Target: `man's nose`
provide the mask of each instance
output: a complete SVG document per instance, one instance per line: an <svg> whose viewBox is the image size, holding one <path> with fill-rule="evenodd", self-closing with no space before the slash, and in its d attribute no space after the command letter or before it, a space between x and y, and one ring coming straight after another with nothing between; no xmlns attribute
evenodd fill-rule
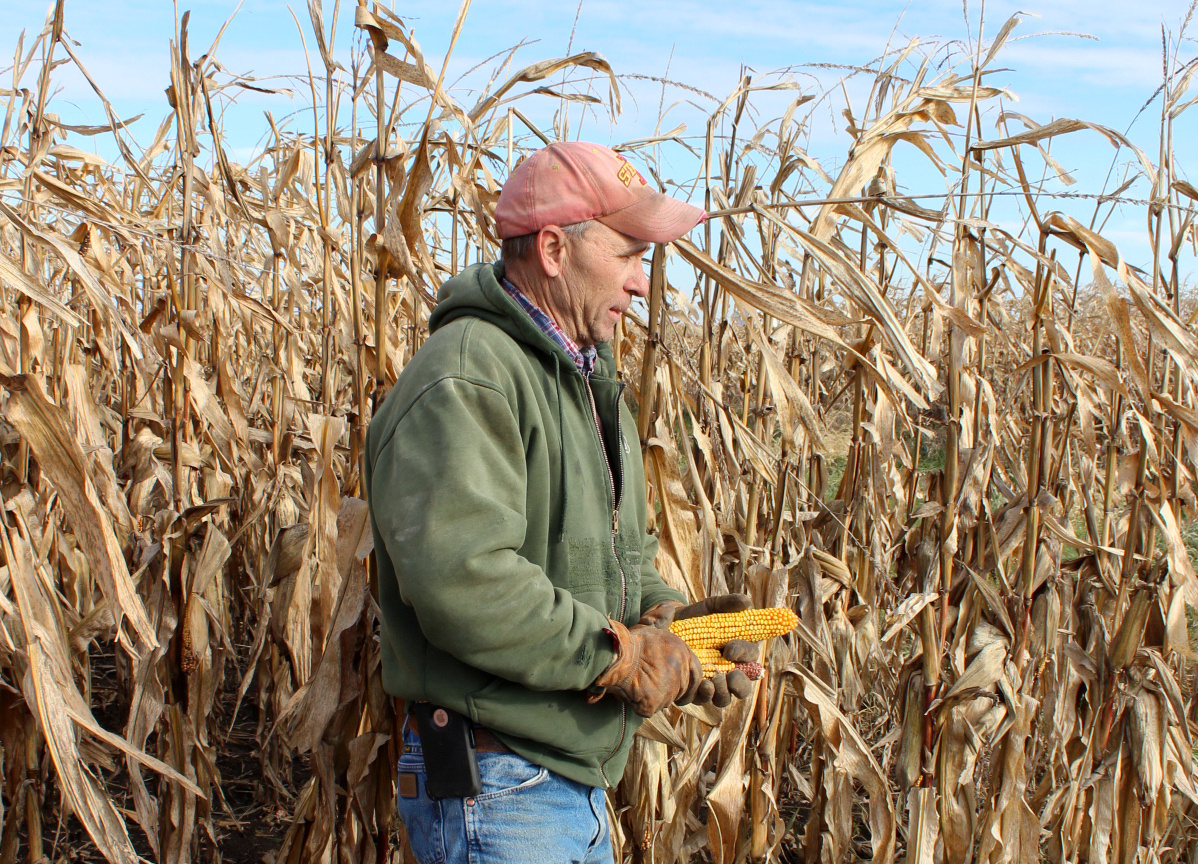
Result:
<svg viewBox="0 0 1198 864"><path fill-rule="evenodd" d="M649 292L649 280L643 265L636 269L632 277L626 285L626 290L634 296L641 297L647 297Z"/></svg>

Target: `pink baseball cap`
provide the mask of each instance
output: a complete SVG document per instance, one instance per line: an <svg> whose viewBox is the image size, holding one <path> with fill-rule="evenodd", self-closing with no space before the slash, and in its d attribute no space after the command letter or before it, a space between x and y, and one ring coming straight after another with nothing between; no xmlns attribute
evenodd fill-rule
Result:
<svg viewBox="0 0 1198 864"><path fill-rule="evenodd" d="M708 217L704 210L654 190L636 169L622 156L602 145L574 141L555 143L533 153L514 169L501 191L495 213L499 239L532 234L549 225L565 225L593 219L636 239L657 243L669 242L686 234Z"/></svg>

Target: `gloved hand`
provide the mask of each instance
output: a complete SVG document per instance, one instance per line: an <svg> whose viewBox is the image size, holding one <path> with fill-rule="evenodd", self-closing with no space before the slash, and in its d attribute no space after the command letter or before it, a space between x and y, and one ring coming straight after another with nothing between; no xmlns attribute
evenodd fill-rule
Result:
<svg viewBox="0 0 1198 864"><path fill-rule="evenodd" d="M595 680L595 685L631 706L639 716L648 717L670 704L686 704L693 700L696 692L705 681L701 663L685 642L665 629L638 624L630 628L609 618L611 636L615 644L617 655L615 661ZM597 701L603 693L588 696L588 701Z"/></svg>
<svg viewBox="0 0 1198 864"><path fill-rule="evenodd" d="M712 596L692 604L687 605L674 601L665 601L655 605L645 612L638 624L668 630L672 621L712 614L738 612L752 607L752 600L745 594L724 594ZM704 679L698 688L692 701L696 704L711 703L717 707L723 708L730 704L733 697L744 699L752 693L752 683L744 673L737 669L727 673L717 673L710 679ZM755 662L758 658L757 643L744 640L731 640L721 650L722 657L733 663Z"/></svg>

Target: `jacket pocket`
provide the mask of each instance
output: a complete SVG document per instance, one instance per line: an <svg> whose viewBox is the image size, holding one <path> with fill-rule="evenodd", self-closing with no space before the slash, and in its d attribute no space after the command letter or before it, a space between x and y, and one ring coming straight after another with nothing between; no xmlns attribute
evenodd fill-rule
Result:
<svg viewBox="0 0 1198 864"><path fill-rule="evenodd" d="M622 534L617 537L616 546L616 553L625 576L626 606L626 623L635 622L639 617L639 612L641 601L641 588L640 579L642 551L639 541L635 544L627 542Z"/></svg>
<svg viewBox="0 0 1198 864"><path fill-rule="evenodd" d="M620 572L608 538L572 538L567 540L568 560L568 589L576 599L594 607L607 614L613 614L619 607L621 588Z"/></svg>

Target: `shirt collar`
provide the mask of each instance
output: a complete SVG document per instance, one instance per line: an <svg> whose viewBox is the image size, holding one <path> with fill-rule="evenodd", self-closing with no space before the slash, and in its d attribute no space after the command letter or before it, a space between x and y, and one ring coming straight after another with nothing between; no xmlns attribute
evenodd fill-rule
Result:
<svg viewBox="0 0 1198 864"><path fill-rule="evenodd" d="M547 313L534 303L516 286L506 278L502 278L501 283L505 290L529 316L537 327L569 356L582 374L589 375L593 370L597 357L597 350L593 345L580 346L563 331L560 327Z"/></svg>

